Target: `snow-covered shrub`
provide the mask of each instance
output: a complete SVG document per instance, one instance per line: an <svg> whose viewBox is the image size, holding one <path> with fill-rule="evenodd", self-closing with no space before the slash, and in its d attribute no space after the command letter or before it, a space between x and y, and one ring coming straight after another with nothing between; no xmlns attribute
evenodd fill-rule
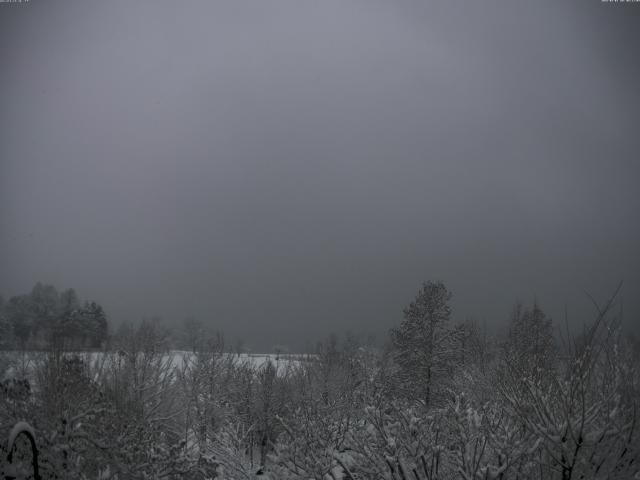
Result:
<svg viewBox="0 0 640 480"><path fill-rule="evenodd" d="M638 407L637 373L636 367L620 353L622 342L614 321L608 315L612 303L611 299L581 340L574 342L564 361L553 370L524 372L519 368L507 368L499 388L506 405L520 424L522 429L539 439L538 448L539 478L557 477L566 480L573 478L631 478L640 471L638 463L640 439L637 418Z"/></svg>

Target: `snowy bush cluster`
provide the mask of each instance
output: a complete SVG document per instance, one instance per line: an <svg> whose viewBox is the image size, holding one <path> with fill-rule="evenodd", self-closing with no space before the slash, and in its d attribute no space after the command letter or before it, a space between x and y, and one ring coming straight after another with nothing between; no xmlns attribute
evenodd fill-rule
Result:
<svg viewBox="0 0 640 480"><path fill-rule="evenodd" d="M556 335L553 324L538 306L515 309L508 331L501 339L488 338L475 324L450 325L449 291L440 283L426 283L405 311L404 321L391 332L387 348L375 348L350 336L341 341L334 337L320 343L313 354L298 362L280 360L258 365L228 352L220 336L196 342L191 353L171 353L167 337L157 323L147 322L113 339L109 349L98 355L71 354L55 347L43 352L6 353L0 361L0 431L8 434L17 422L26 420L33 427L39 451L40 475L44 478L79 479L297 479L304 480L561 479L640 479L640 437L637 417L640 388L638 343L621 334L612 311L615 298L599 308L595 319L580 336ZM7 465L7 441L1 441L2 477L10 468L20 479L31 476L30 455L26 440L17 437L13 465Z"/></svg>

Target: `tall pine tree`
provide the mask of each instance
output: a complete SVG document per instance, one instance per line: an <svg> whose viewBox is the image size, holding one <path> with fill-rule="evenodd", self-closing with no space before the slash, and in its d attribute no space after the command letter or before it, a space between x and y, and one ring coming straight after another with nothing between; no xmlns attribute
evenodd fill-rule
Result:
<svg viewBox="0 0 640 480"><path fill-rule="evenodd" d="M452 372L459 348L458 334L456 330L449 328L451 309L449 304L452 295L442 282L430 282L423 284L414 301L404 309L404 318L399 327L391 329L394 359L399 368L398 375L398 386L407 397L429 405L439 393Z"/></svg>

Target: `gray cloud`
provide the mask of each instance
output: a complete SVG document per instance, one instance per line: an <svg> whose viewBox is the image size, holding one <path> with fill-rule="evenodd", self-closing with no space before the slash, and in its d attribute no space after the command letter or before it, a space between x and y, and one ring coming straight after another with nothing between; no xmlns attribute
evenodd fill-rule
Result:
<svg viewBox="0 0 640 480"><path fill-rule="evenodd" d="M423 279L443 279L455 293L455 317L474 316L494 325L505 321L514 300L538 298L554 317L563 315L565 303L576 322L590 311L583 289L603 298L623 279L625 318L632 325L640 313L640 261L638 129L640 108L639 17L635 5L577 2L306 2L277 0L270 2L32 2L0 5L0 93L0 290L5 296L28 290L38 280L77 288L81 295L102 301L114 322L158 313L170 321L194 315L262 350L278 342L298 346L325 333L347 329L382 332L395 323Z"/></svg>

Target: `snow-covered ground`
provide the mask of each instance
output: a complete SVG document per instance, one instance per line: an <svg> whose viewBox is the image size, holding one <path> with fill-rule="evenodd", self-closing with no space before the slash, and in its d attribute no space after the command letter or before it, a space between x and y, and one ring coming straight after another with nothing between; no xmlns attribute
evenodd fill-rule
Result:
<svg viewBox="0 0 640 480"><path fill-rule="evenodd" d="M272 363L278 374L283 374L287 369L299 366L301 362L309 361L313 356L298 354L250 353L234 354L227 352L225 360L232 360L238 365L249 365L258 370L266 366L268 362ZM8 351L1 351L0 356L0 380L11 378L29 378L34 366L45 358L48 353L34 351L30 352ZM119 356L119 352L68 352L64 354L69 357L78 356L87 364L96 368ZM163 361L169 363L171 367L178 369L184 368L186 363L192 360L195 356L192 352L176 350L163 355Z"/></svg>
<svg viewBox="0 0 640 480"><path fill-rule="evenodd" d="M252 353L244 353L240 354L227 354L239 364L248 364L257 369L263 368L270 361L276 369L278 373L283 373L287 368L291 368L297 366L302 362L309 361L313 356L298 354ZM192 358L194 354L187 351L173 351L168 355L171 355L173 364L177 367L182 367L186 361Z"/></svg>

